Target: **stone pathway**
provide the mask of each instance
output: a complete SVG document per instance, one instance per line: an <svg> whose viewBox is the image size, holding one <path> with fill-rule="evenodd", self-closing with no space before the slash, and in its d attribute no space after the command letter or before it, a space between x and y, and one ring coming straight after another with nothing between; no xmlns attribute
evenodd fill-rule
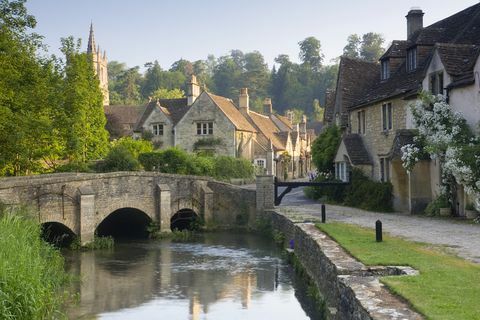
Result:
<svg viewBox="0 0 480 320"><path fill-rule="evenodd" d="M366 227L375 228L375 220L381 220L383 225L383 230L389 234L402 237L410 240L445 246L454 253L461 257L480 264L480 225L469 224L465 221L457 221L450 219L442 219L417 216L401 213L379 213L341 206L326 205L327 221L332 220L355 224ZM320 217L322 205L304 197L302 188L298 188L291 191L284 199L279 209L283 212L297 215L311 215Z"/></svg>

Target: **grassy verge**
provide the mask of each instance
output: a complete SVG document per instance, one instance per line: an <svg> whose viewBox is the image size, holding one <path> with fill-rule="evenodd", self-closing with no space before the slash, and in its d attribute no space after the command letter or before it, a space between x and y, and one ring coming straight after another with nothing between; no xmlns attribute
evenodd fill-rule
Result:
<svg viewBox="0 0 480 320"><path fill-rule="evenodd" d="M58 251L41 239L41 227L37 222L24 216L24 212L19 211L9 214L0 212L0 319L56 319L65 317L59 312L66 296L60 292L62 286L68 279L63 266L63 258Z"/></svg>
<svg viewBox="0 0 480 320"><path fill-rule="evenodd" d="M420 271L420 276L385 277L380 280L394 292L408 300L416 310L425 315L427 319L480 319L480 304L478 300L480 296L480 266L442 252L425 244L416 243L397 238L384 235L384 242L376 244L374 231L356 226L338 223L318 224L317 227L329 235L354 256L367 265L408 265Z"/></svg>

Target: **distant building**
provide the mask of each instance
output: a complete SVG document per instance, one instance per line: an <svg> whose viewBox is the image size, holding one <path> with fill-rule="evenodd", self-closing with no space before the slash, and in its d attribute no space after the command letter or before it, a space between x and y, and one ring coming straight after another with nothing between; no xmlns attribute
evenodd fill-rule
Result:
<svg viewBox="0 0 480 320"><path fill-rule="evenodd" d="M108 77L108 71L107 69L108 65L108 61L106 55L106 50L102 53L99 45L97 48L95 41L94 34L93 25L91 23L87 49L87 54L91 54L93 59L93 64L95 73L98 77L100 84L100 88L102 92L103 96L103 105L109 105L109 100Z"/></svg>

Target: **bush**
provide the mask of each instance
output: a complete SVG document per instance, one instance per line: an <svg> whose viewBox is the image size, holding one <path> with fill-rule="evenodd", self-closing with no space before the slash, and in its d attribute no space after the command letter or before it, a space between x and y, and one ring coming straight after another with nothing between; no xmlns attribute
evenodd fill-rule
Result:
<svg viewBox="0 0 480 320"><path fill-rule="evenodd" d="M153 150L153 146L151 141L143 140L144 139L136 140L130 137L123 137L119 139L112 141L112 149L116 147L120 147L121 146L128 150L133 156L133 157L137 159L141 153L145 153L152 152Z"/></svg>
<svg viewBox="0 0 480 320"><path fill-rule="evenodd" d="M35 221L24 216L23 212L18 210L12 214L0 214L0 318L5 319L56 319L62 317L60 310L64 297L59 291L68 279L63 266L63 258L59 252L41 239L41 226Z"/></svg>
<svg viewBox="0 0 480 320"><path fill-rule="evenodd" d="M138 159L146 171L157 171L165 173L209 176L222 180L226 180L234 178L252 178L254 173L254 168L249 160L224 156L213 157L190 154L178 148L170 148L159 152L141 153Z"/></svg>
<svg viewBox="0 0 480 320"><path fill-rule="evenodd" d="M89 173L94 172L94 171L90 165L86 163L80 162L71 162L60 166L55 169L55 172L61 173L70 172L80 172Z"/></svg>
<svg viewBox="0 0 480 320"><path fill-rule="evenodd" d="M103 162L99 163L97 167L97 171L103 172L126 171L134 171L140 169L140 163L126 147L120 145L112 148Z"/></svg>
<svg viewBox="0 0 480 320"><path fill-rule="evenodd" d="M450 208L451 206L446 195L440 195L440 196L428 204L428 205L424 211L425 214L429 216L438 216L440 213L440 209L443 208Z"/></svg>
<svg viewBox="0 0 480 320"><path fill-rule="evenodd" d="M363 174L362 170L353 169L352 174L352 184L346 188L345 193L344 205L350 206L372 211L376 211L389 212L393 211L393 186L388 182L381 182L373 181Z"/></svg>
<svg viewBox="0 0 480 320"><path fill-rule="evenodd" d="M352 174L352 180L351 184L347 186L343 185L336 185L317 187L311 187L305 188L305 192L306 196L312 199L319 199L325 202L340 204L372 211L389 212L393 211L393 186L388 182L378 182L370 180L361 170L353 169ZM315 181L324 181L320 175Z"/></svg>
<svg viewBox="0 0 480 320"><path fill-rule="evenodd" d="M335 126L330 126L325 129L315 140L312 145L312 160L314 164L319 172L332 172L334 167L333 168L334 159L336 152L341 141L341 133L339 128Z"/></svg>

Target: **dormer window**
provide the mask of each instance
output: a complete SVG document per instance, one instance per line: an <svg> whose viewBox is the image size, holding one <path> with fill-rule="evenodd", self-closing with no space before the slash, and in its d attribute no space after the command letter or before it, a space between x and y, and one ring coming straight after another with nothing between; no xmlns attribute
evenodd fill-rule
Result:
<svg viewBox="0 0 480 320"><path fill-rule="evenodd" d="M385 80L389 78L390 76L390 68L389 59L386 59L381 62L381 80Z"/></svg>
<svg viewBox="0 0 480 320"><path fill-rule="evenodd" d="M417 47L410 49L407 52L407 70L408 72L413 71L417 68Z"/></svg>

